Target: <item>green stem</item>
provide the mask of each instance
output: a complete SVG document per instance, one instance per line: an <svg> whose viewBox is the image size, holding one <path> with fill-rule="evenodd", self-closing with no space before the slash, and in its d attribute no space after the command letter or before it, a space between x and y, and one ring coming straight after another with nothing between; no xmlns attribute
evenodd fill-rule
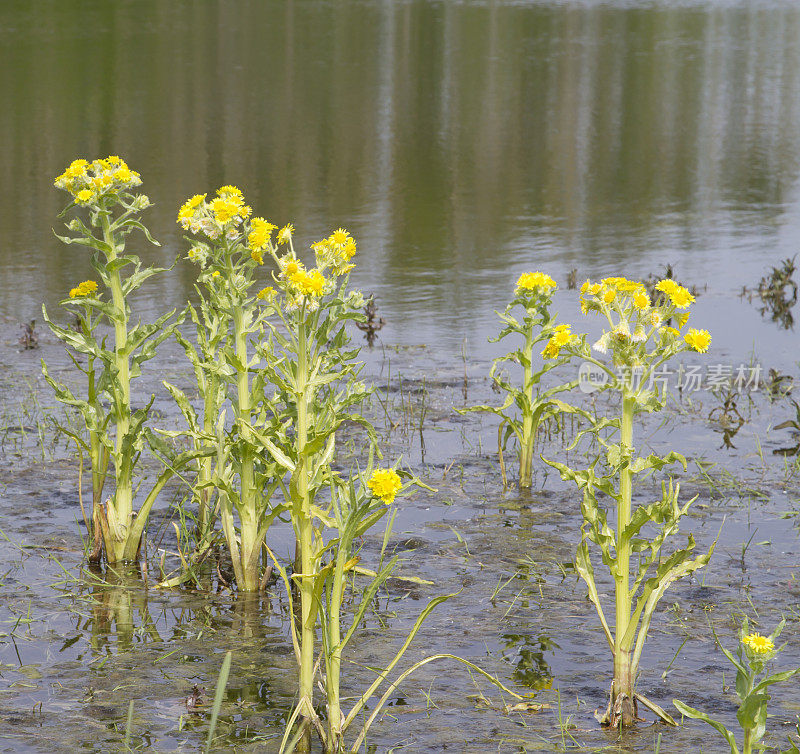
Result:
<svg viewBox="0 0 800 754"><path fill-rule="evenodd" d="M623 390L622 415L620 434L620 450L623 465L620 471L620 491L617 509L617 528L616 537L617 573L615 577L615 592L616 612L614 654L614 695L625 694L633 701L633 686L636 670L630 663L630 646L623 644L623 638L628 630L631 614L631 597L629 587L630 565L630 541L624 533L631 520L632 474L630 466L632 451L633 417L636 397L629 395L627 386Z"/></svg>
<svg viewBox="0 0 800 754"><path fill-rule="evenodd" d="M133 510L132 458L124 450L124 442L129 432L131 413L130 388L130 359L127 349L128 334L127 330L128 316L119 267L109 273L108 280L116 313L114 318L115 340L115 359L116 375L114 400L116 425L115 448L115 478L116 486L112 504L118 529L112 527L106 540L106 558L109 563L116 563L124 558ZM107 263L117 259L117 245L107 214L101 213L100 218L104 241L108 246Z"/></svg>
<svg viewBox="0 0 800 754"><path fill-rule="evenodd" d="M530 317L526 321L526 338L524 347L525 363L523 367L523 392L527 399L527 408L524 413L523 420L522 442L520 452L519 488L530 488L532 481L532 464L535 435L533 423L533 392L534 386L532 365L533 351L533 323Z"/></svg>
<svg viewBox="0 0 800 754"><path fill-rule="evenodd" d="M340 549L337 555L337 564L331 589L330 608L328 618L328 637L329 641L326 686L328 709L328 747L330 752L339 752L343 747L342 713L341 709L340 690L342 645L340 620L345 578L344 565L350 554Z"/></svg>
<svg viewBox="0 0 800 754"><path fill-rule="evenodd" d="M753 732L751 728L747 728L744 732L743 754L752 754L752 736Z"/></svg>
<svg viewBox="0 0 800 754"><path fill-rule="evenodd" d="M310 750L310 715L313 711L313 689L315 638L315 624L313 598L313 529L310 498L308 486L308 460L306 449L308 438L308 346L304 310L298 311L298 352L296 393L297 397L297 468L297 499L294 506L295 531L300 545L301 575L299 582L301 602L301 621L299 703L304 719L306 733L301 740L297 750L304 754Z"/></svg>
<svg viewBox="0 0 800 754"><path fill-rule="evenodd" d="M249 428L252 418L252 411L247 348L247 331L245 326L243 309L240 304L234 308L233 318L234 326L235 350L240 366L237 376L237 396L236 415L242 442L240 480L241 486L239 511L241 523L241 558L244 581L238 585L240 590L246 592L253 592L259 589L258 557L251 557L255 550L260 551L261 545L258 541L257 499L254 474L254 451L250 436Z"/></svg>
<svg viewBox="0 0 800 754"><path fill-rule="evenodd" d="M202 459L199 465L198 484L200 488L198 498L198 538L199 542L205 542L210 534L213 523L211 509L211 502L213 489L209 484L214 474L214 457L208 456ZM219 407L217 401L218 381L217 377L208 377L203 381L204 403L203 430L206 437L215 435L215 424L219 411ZM216 443L207 440L203 443L208 447L213 447Z"/></svg>

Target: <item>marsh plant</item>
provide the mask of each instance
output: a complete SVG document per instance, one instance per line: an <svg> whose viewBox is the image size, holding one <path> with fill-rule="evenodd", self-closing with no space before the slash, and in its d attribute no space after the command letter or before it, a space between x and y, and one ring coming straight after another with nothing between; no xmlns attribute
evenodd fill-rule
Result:
<svg viewBox="0 0 800 754"><path fill-rule="evenodd" d="M255 291L256 269L262 265L275 226L260 217L254 217L239 188L223 185L211 199L205 194L192 196L179 210L178 221L192 236L188 257L201 268L197 283L198 305L186 308L196 330L196 343L177 335L194 369L197 390L203 404L200 416L185 393L174 385L164 383L178 404L188 425L187 431L166 434L188 434L198 455L193 497L197 504L198 557L202 557L212 541L214 519L217 514L232 563L237 588L245 593L262 590L271 569L264 549L265 535L272 522L285 509L271 501L282 471L267 451L266 443L274 442L281 430L265 375L254 346L265 337L265 321L274 311L269 297Z"/></svg>
<svg viewBox="0 0 800 754"><path fill-rule="evenodd" d="M576 569L587 585L613 658L614 672L609 704L600 722L616 727L633 725L639 701L667 722L674 722L665 711L639 694L635 686L642 653L655 608L670 584L707 564L712 552L695 556L695 541L689 534L687 545L662 556L664 541L678 531L679 523L693 501L679 503L679 486L670 479L662 484L662 498L633 507L634 480L676 462L686 467L685 457L673 451L665 454L646 453L634 445L634 425L637 414L659 411L666 405L663 384L659 390L658 369L682 351L707 352L711 337L705 330L687 329L688 309L694 300L689 291L668 278L654 287L665 296L655 306L643 285L617 276L594 283L587 281L581 289L581 309L584 314L598 313L607 321L601 337L589 348L585 335L560 338L557 332L544 350L552 359L564 352L591 364L604 377L594 387L617 396L618 413L606 417L583 414L589 426L577 434L574 445L589 434L603 449L589 469L575 470L564 464L550 461L564 479L574 481L582 493L582 537L575 559ZM598 546L601 558L614 581L615 597L613 634L598 592L588 543ZM650 538L642 530L654 526L659 530ZM612 507L612 517L603 505L608 501ZM666 326L673 317L677 326Z"/></svg>
<svg viewBox="0 0 800 754"><path fill-rule="evenodd" d="M107 562L136 561L149 514L162 488L180 467L190 460L191 453L172 458L136 511L134 507L137 467L149 433L145 425L153 398L145 405L134 410L131 401L131 383L140 373L142 364L154 356L157 346L169 336L175 324L168 324L175 311L166 313L151 324L133 323L129 298L147 279L165 270L154 267L143 267L139 258L125 249L129 234L139 230L151 244L158 245L138 217L151 203L146 195L135 192L142 179L117 156L91 161L75 160L54 183L73 197L61 216L74 211L77 215L66 225L72 235L57 237L66 244L87 247L91 252L90 262L99 280L87 280L75 286L60 304L76 318L77 328L60 326L51 320L43 306L44 317L53 332L64 343L75 366L86 376L86 392L79 397L69 388L53 379L42 361L43 374L61 402L80 411L89 438L66 427L62 428L91 460L93 511L89 525L95 546L90 558L98 562L103 551ZM106 501L102 500L110 465L114 472L114 491ZM114 328L110 344L105 327Z"/></svg>
<svg viewBox="0 0 800 754"><path fill-rule="evenodd" d="M766 674L765 669L778 655L782 648L776 648L775 643L786 623L783 619L769 637L750 632L746 618L740 630L740 640L735 655L720 645L723 652L736 669L735 690L740 702L737 712L737 719L743 732L743 746L739 750L734 732L706 713L689 706L678 700L673 700L673 704L684 716L705 722L722 735L729 745L731 754L749 754L766 748L761 742L766 732L767 706L771 695L766 691L771 685L790 680L800 672L800 668ZM793 743L788 752L798 752L797 747Z"/></svg>
<svg viewBox="0 0 800 754"><path fill-rule="evenodd" d="M567 342L571 337L569 325L556 325L556 315L551 314L552 296L557 284L550 276L538 271L522 274L517 281L513 297L504 312L496 312L504 324L498 336L489 342L498 342L509 336L518 336L522 341L515 349L495 359L490 370L490 379L506 396L504 403L499 407L484 405L470 407L460 411L481 411L496 414L500 419L498 430L498 452L504 487L507 481L503 452L512 436L516 441L519 464L518 484L520 488L530 488L532 481L532 467L537 434L543 422L568 408L554 396L577 387L577 381L542 388L542 378L552 370L569 361L570 355L558 356L554 344ZM522 367L521 385L513 384L504 369L509 363ZM537 364L540 357L537 346L542 343L547 343L541 355L545 359Z"/></svg>

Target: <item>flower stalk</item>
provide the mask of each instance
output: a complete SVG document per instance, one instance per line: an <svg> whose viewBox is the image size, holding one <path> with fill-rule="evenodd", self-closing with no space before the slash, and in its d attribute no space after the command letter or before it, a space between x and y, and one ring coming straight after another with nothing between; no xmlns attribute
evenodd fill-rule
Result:
<svg viewBox="0 0 800 754"><path fill-rule="evenodd" d="M572 447L589 435L602 450L588 470L574 470L566 464L548 461L567 480L574 481L584 494L581 507L584 523L574 566L588 588L612 654L614 672L608 708L598 719L609 727L630 727L638 719L638 704L643 704L664 721L675 724L670 715L635 690L639 664L655 607L670 584L707 564L712 553L694 556L695 541L689 534L687 546L662 557L661 550L666 538L678 532L679 522L694 500L679 505L679 485L662 483L661 500L633 507L635 476L678 462L685 468L685 458L674 451L663 455L638 453L634 443L634 425L636 414L662 410L666 398L654 378L656 368L683 351L706 352L711 339L706 331L691 329L682 334L689 313L677 314L694 301L690 293L672 280L663 280L655 287L665 294L660 304L653 306L643 284L617 277L594 283L587 281L582 288L581 308L584 313L597 312L606 319L608 327L592 348L609 361L594 358L584 336L552 337L544 351L555 357L562 352L596 365L607 378L603 384L589 386L598 391L613 391L619 400L619 414L601 418L576 408L589 425L577 435ZM612 632L598 593L588 543L597 545L614 581L614 627ZM654 522L660 529L651 540L641 535L641 528ZM613 529L601 500L612 500L615 516ZM665 326L674 317L680 327ZM632 569L633 554L638 562Z"/></svg>
<svg viewBox="0 0 800 754"><path fill-rule="evenodd" d="M43 361L43 374L60 401L80 411L89 437L88 444L74 432L65 430L90 457L92 466L93 507L90 537L95 541L89 560L99 561L102 551L108 564L137 560L148 515L162 486L190 459L186 454L177 456L159 443L155 449L145 423L152 400L144 407L134 411L131 404L131 377L154 354L157 346L172 332L178 323L168 324L175 311L162 315L154 324L131 326L128 299L149 277L165 270L151 267L142 269L140 259L126 251L126 237L135 230L142 232L150 243L158 245L137 215L151 204L145 195L132 193L142 179L118 157L113 156L98 161L75 160L54 183L71 194L72 201L63 212L84 208L89 214L88 226L76 215L67 226L74 235L57 237L66 244L76 244L92 249L91 263L102 284L87 280L71 290L62 306L80 307L78 332L54 324L43 307L45 320L67 347L76 366L87 375L87 398L76 397L70 390L52 379ZM134 508L135 470L146 440L158 455L170 458L137 512ZM105 348L105 339L97 337L97 326L107 323L114 326L114 350ZM115 489L105 504L102 499L109 463L113 462ZM80 357L86 357L87 367L80 365ZM110 294L110 302L101 297Z"/></svg>
<svg viewBox="0 0 800 754"><path fill-rule="evenodd" d="M502 407L480 405L459 409L459 413L478 411L491 413L501 418L498 430L498 454L504 487L508 486L503 452L512 436L516 440L519 464L518 471L518 485L522 490L532 486L534 449L537 437L544 422L564 412L571 413L571 408L555 396L577 386L577 380L545 389L540 388L542 379L547 373L568 361L569 357L554 356L546 346L542 354L545 362L537 369L534 361L540 356L534 353L538 344L567 341L571 337L568 325L556 325L557 317L549 312L556 283L550 276L538 271L522 274L518 279L513 297L504 312L496 312L505 324L499 335L489 342L497 342L512 334L523 337L522 346L494 360L490 372L490 380L507 395ZM507 364L522 366L522 383L521 388L512 383L504 369ZM522 310L522 321L514 311L518 309Z"/></svg>

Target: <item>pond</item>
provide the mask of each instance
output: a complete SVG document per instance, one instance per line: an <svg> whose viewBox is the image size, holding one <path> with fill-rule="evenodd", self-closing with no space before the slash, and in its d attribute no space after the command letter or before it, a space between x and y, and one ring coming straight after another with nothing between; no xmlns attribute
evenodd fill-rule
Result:
<svg viewBox="0 0 800 754"><path fill-rule="evenodd" d="M566 322L582 320L568 277L663 276L667 267L698 292L691 321L713 333L712 349L702 361L702 389L677 392L666 411L637 430L659 452L673 447L690 458L682 492L700 495L688 524L702 551L723 531L708 569L672 587L655 618L641 681L645 694L667 707L675 696L736 725L729 667L713 639L733 647L738 617L747 615L767 633L786 616L781 668L800 665L800 501L795 436L776 426L796 415L786 388L799 377L795 304L775 312L758 295L759 280L796 254L800 243L800 8L792 2L441 2L190 0L5 0L0 7L2 134L0 217L0 450L5 470L0 483L0 751L24 752L123 751L128 701L134 700L132 747L195 752L205 740L212 694L224 652L235 650L215 751L276 751L295 692L284 601L276 592L260 599L152 589L154 574L116 584L83 569L76 458L48 421L59 409L41 375L41 357L63 378L71 367L60 345L39 323L37 349L21 349L19 324L40 318L91 272L86 255L55 240L64 197L51 183L73 158L120 154L140 173L153 206L146 221L162 248L135 247L147 261L176 266L144 286L133 306L146 319L191 299L196 275L174 216L186 197L231 183L241 187L254 209L279 224L293 222L303 246L343 225L359 240L354 286L374 295L385 325L371 349L364 344L365 378L379 389L370 411L385 444L434 489L404 501L394 525L392 545L404 554L401 570L435 582L434 587L392 583L359 635L346 681L357 690L399 643L428 599L441 592L460 593L435 611L416 640L413 660L438 650L465 656L548 706L536 714L505 714L497 691L446 665L430 665L402 688L368 742L377 751L728 751L697 722L677 730L644 724L620 737L599 728L591 713L606 701L611 665L595 614L571 565L581 522L578 494L537 460L533 491L503 490L496 457L497 423L454 408L500 401L487 378L492 359L505 349L490 342L519 273L541 268L560 282L554 305ZM140 389L157 392L156 406L167 424L178 418L159 380L189 383L191 371L178 347L167 344ZM732 435L723 396L708 389L713 374L741 368L760 376L758 387L731 397L744 422ZM800 712L800 684L774 687L770 744L784 747ZM159 547L174 550L167 494L147 531L151 570ZM563 459L567 430L542 439L538 453ZM205 688L199 711L186 708L195 686ZM373 555L382 545L378 535L364 544Z"/></svg>

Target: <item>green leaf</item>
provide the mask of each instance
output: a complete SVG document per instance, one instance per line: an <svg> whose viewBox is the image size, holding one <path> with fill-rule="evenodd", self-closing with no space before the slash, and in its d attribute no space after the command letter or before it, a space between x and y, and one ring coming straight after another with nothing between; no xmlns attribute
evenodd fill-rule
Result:
<svg viewBox="0 0 800 754"><path fill-rule="evenodd" d="M706 714L675 699L674 698L673 704L684 716L705 722L719 732L725 739L730 747L730 754L739 754L734 734L723 725Z"/></svg>
<svg viewBox="0 0 800 754"><path fill-rule="evenodd" d="M749 730L753 731L752 742L755 744L762 738L765 732L765 726L767 714L767 705L770 698L769 694L762 693L758 693L754 691L746 697L740 706L737 712L737 719L744 730Z"/></svg>

